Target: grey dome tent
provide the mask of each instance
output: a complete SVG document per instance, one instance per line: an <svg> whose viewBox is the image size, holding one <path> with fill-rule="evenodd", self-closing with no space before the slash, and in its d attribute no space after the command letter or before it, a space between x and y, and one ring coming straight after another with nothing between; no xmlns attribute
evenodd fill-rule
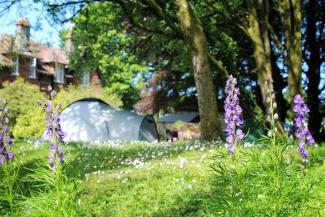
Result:
<svg viewBox="0 0 325 217"><path fill-rule="evenodd" d="M65 141L96 141L119 140L126 140L130 141L139 140L147 141L151 142L159 139L155 122L152 116L144 116L136 114L136 113L114 108L110 106L102 100L94 98L84 98L73 103L66 107L60 114L61 124L62 130L65 135Z"/></svg>

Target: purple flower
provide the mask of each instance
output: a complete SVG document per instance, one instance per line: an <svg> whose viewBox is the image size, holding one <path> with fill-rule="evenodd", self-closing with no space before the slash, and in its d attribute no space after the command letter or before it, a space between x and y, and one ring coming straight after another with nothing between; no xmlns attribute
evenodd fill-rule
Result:
<svg viewBox="0 0 325 217"><path fill-rule="evenodd" d="M9 126L10 120L8 117L8 115L9 109L7 105L7 101L4 99L0 99L0 111L3 111L1 112L0 123L0 165L2 165L5 163L7 158L10 162L11 161L14 159L14 153L9 150L10 146L12 146L13 145L12 140L9 133Z"/></svg>
<svg viewBox="0 0 325 217"><path fill-rule="evenodd" d="M50 144L50 154L51 156L55 156L56 154L56 150L57 152L56 148L57 149L55 144Z"/></svg>
<svg viewBox="0 0 325 217"><path fill-rule="evenodd" d="M60 161L61 162L65 161L64 160L64 152L59 146L57 150Z"/></svg>
<svg viewBox="0 0 325 217"><path fill-rule="evenodd" d="M10 146L12 146L12 141L10 136L8 134L7 139L7 144Z"/></svg>
<svg viewBox="0 0 325 217"><path fill-rule="evenodd" d="M229 154L234 154L235 152L235 142L238 143L243 139L244 135L241 129L236 129L241 126L243 122L241 116L243 111L239 104L239 100L238 96L240 93L238 88L236 88L237 80L231 75L227 79L225 91L227 95L224 106L225 112L224 121L226 124L226 129L227 135L226 140L228 144L228 150Z"/></svg>
<svg viewBox="0 0 325 217"><path fill-rule="evenodd" d="M0 166L4 164L5 163L5 159L4 156L0 155Z"/></svg>
<svg viewBox="0 0 325 217"><path fill-rule="evenodd" d="M48 161L52 171L54 172L55 170L55 164L53 158L50 156L48 156Z"/></svg>
<svg viewBox="0 0 325 217"><path fill-rule="evenodd" d="M235 153L235 149L234 145L229 145L228 148L228 153L230 154L234 154Z"/></svg>
<svg viewBox="0 0 325 217"><path fill-rule="evenodd" d="M53 110L52 101L49 101L48 104L47 109L48 113L53 113Z"/></svg>
<svg viewBox="0 0 325 217"><path fill-rule="evenodd" d="M241 129L237 129L236 134L236 136L238 143L244 138L244 134L242 130Z"/></svg>
<svg viewBox="0 0 325 217"><path fill-rule="evenodd" d="M7 150L5 146L2 146L0 150L0 155L1 153L4 157L7 153Z"/></svg>
<svg viewBox="0 0 325 217"><path fill-rule="evenodd" d="M9 161L12 161L14 159L14 155L13 152L9 151L7 155Z"/></svg>
<svg viewBox="0 0 325 217"><path fill-rule="evenodd" d="M308 160L308 150L307 149L303 149L301 152L302 158L306 160L307 158Z"/></svg>
<svg viewBox="0 0 325 217"><path fill-rule="evenodd" d="M313 144L315 144L315 141L313 137L309 131L306 133L306 137L307 143L311 146Z"/></svg>
<svg viewBox="0 0 325 217"><path fill-rule="evenodd" d="M56 163L56 159L59 159L59 162L63 162L64 158L64 153L57 143L57 141L64 143L63 138L64 140L64 134L61 128L60 121L60 117L58 113L54 112L53 103L53 99L56 93L53 91L52 87L49 86L48 90L50 93L50 99L47 103L41 102L40 103L41 106L43 111L46 115L45 122L47 135L49 136L51 141L48 158L49 164L53 172L55 172L56 168L55 161ZM56 109L60 109L62 105L58 104L57 103L56 108Z"/></svg>
<svg viewBox="0 0 325 217"><path fill-rule="evenodd" d="M308 151L305 147L306 142L311 146L315 143L314 139L308 129L307 123L305 120L308 116L309 111L310 111L308 107L305 103L301 95L297 94L294 99L293 102L294 102L294 106L293 110L296 114L294 120L294 125L296 129L295 135L298 139L299 140L298 145L298 151L300 152L303 159L307 159L308 157Z"/></svg>

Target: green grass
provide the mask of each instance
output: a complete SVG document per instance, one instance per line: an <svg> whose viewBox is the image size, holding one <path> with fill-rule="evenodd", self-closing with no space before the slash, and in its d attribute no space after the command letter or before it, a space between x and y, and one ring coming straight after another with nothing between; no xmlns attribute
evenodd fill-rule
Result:
<svg viewBox="0 0 325 217"><path fill-rule="evenodd" d="M122 146L111 147L110 144L95 146L76 144L68 144L63 147L66 153L65 166L69 179L75 179L79 183L81 191L78 197L78 203L82 209L81 216L151 216L163 217L172 216L215 216L211 203L215 203L213 195L212 176L212 171L210 167L212 163L212 158L220 149L221 143L205 143L197 141L182 143L166 144L126 143L120 142ZM29 142L20 142L15 144L16 161L20 161L21 165L19 184L22 189L19 193L25 197L16 197L21 201L28 201L31 197L30 192L27 190L33 183L23 178L31 174L40 162L47 158L48 144ZM325 188L323 179L325 172L323 162L325 155L325 148L320 146L317 150L318 163L311 167L311 173L310 182L315 183L315 200L320 196L325 197ZM17 216L25 216L22 208L17 208Z"/></svg>

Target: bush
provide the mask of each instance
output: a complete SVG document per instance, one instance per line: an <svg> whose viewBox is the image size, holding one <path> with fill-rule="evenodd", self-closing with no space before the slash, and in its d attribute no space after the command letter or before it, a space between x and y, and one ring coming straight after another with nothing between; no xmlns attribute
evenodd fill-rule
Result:
<svg viewBox="0 0 325 217"><path fill-rule="evenodd" d="M80 99L89 97L98 98L104 101L113 107L120 107L124 104L123 103L120 98L116 95L113 94L109 95L104 95L103 92L94 89L90 87L86 88L86 87L70 85L67 89L64 89L60 90L56 97L54 101L56 103L61 103L62 107L63 108L64 108L73 102Z"/></svg>
<svg viewBox="0 0 325 217"><path fill-rule="evenodd" d="M15 138L26 138L37 137L41 136L44 131L44 124L40 124L44 120L44 116L40 111L38 104L38 100L44 99L44 94L40 92L38 86L27 83L22 78L18 78L17 80L11 83L7 82L4 83L4 88L0 90L0 98L4 98L8 100L8 106L10 109L8 117L11 119L11 123L13 127L13 134Z"/></svg>
<svg viewBox="0 0 325 217"><path fill-rule="evenodd" d="M12 132L15 138L23 139L26 138L39 138L43 133L45 129L44 122L44 115L41 111L41 108L38 104L38 100L45 99L45 95L39 90L38 86L27 83L21 78L17 78L17 80L11 83L7 82L3 84L4 88L0 89L0 98L4 98L8 100L8 105L10 109L9 115L8 115L11 120ZM70 86L66 89L61 89L57 95L55 103L60 102L63 108L67 106L71 103L79 99L87 97L92 97L99 98L106 102L113 107L121 107L123 104L121 100L115 95L109 95L105 96L102 92L89 88Z"/></svg>

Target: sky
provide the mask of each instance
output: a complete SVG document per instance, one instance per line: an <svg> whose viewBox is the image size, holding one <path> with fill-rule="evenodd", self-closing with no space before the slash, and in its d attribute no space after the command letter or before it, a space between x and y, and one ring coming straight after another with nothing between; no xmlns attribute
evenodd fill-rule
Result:
<svg viewBox="0 0 325 217"><path fill-rule="evenodd" d="M21 17L25 17L29 19L31 26L31 40L36 41L56 47L60 46L59 32L64 29L68 29L67 25L60 25L52 23L43 9L41 4L37 4L33 3L33 0L24 0L19 4L14 5L7 13L0 17L0 34L7 34L14 35L16 27L16 20Z"/></svg>

